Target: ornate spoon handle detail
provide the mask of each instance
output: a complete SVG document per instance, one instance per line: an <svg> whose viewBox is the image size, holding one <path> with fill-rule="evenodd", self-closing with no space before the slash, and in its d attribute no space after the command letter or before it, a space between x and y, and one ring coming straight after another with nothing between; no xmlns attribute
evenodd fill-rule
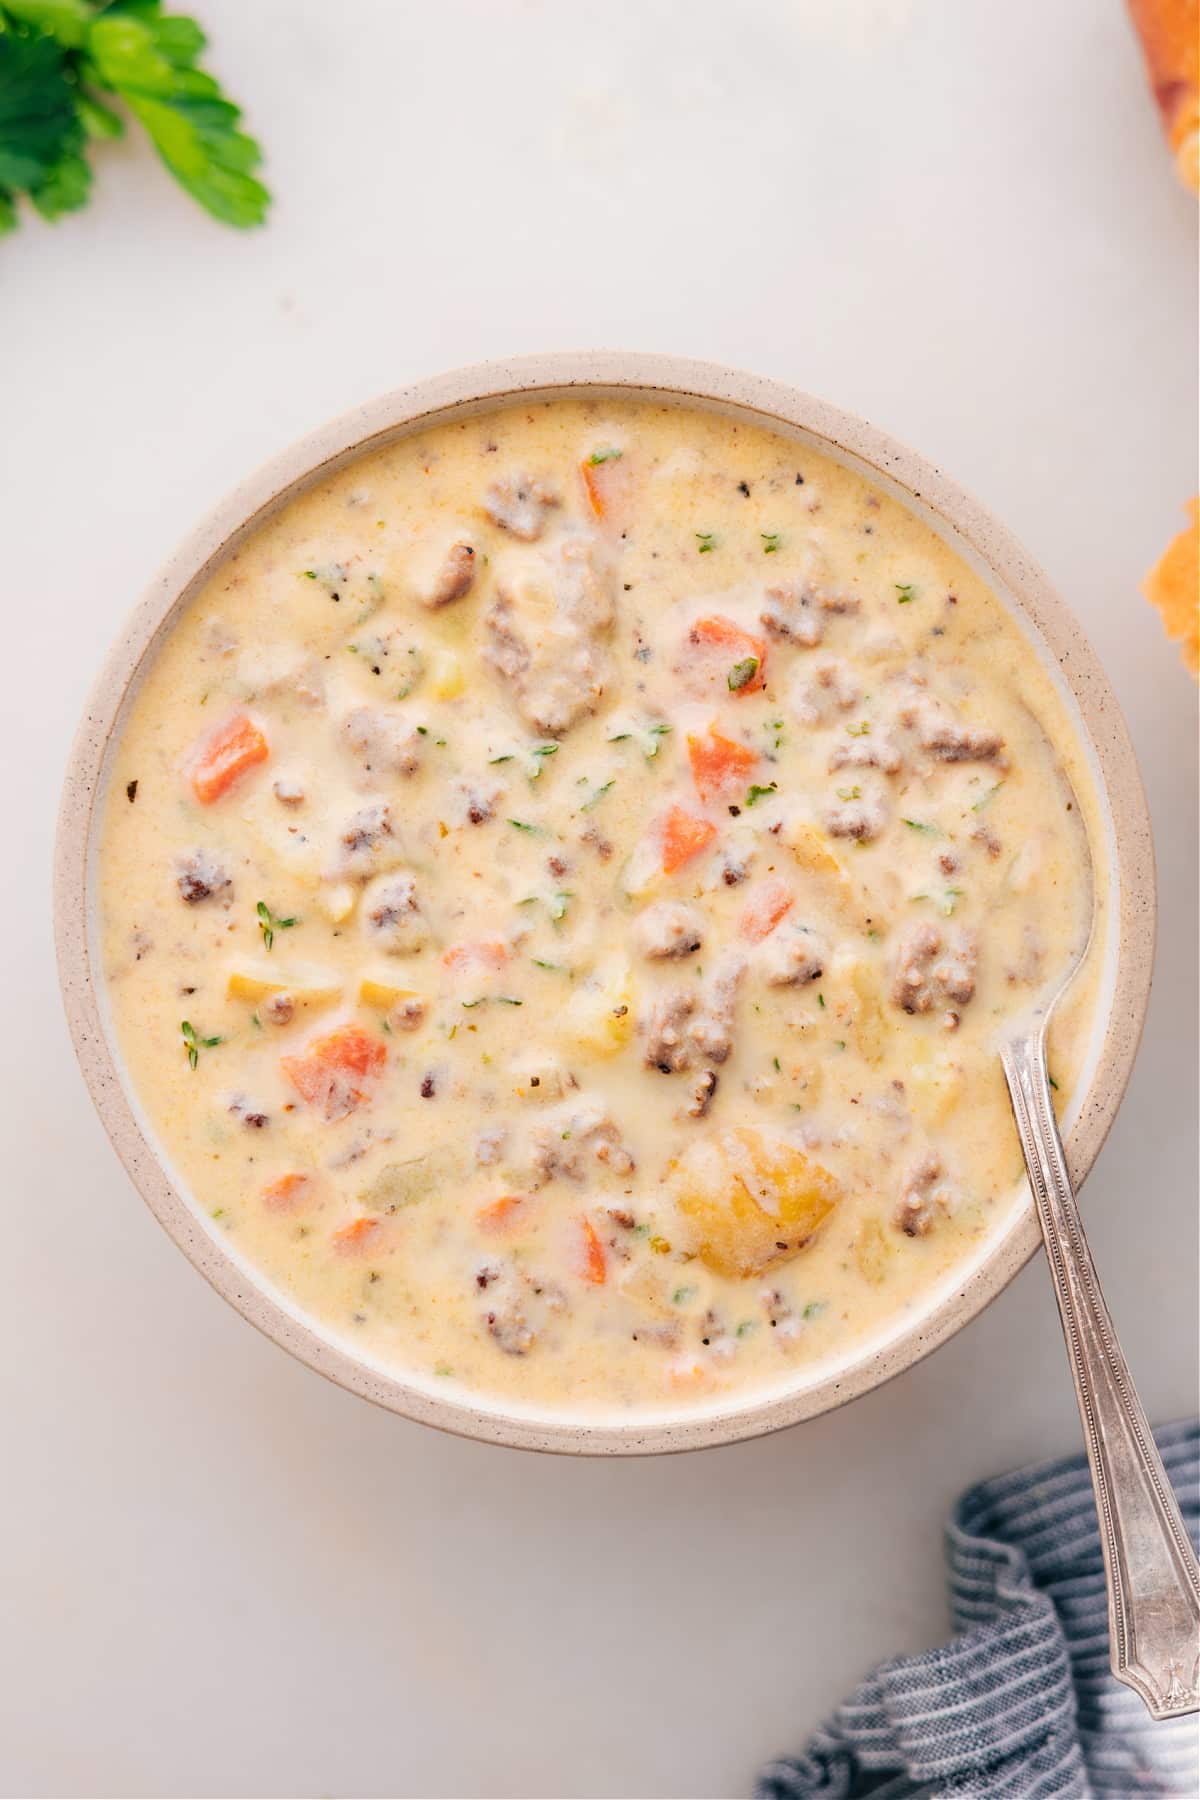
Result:
<svg viewBox="0 0 1200 1800"><path fill-rule="evenodd" d="M1136 1690L1156 1720L1200 1710L1200 1570L1176 1501L1135 1390L1106 1305L1082 1225L1054 1115L1046 1063L1044 1029L1003 1049L1002 1061L1053 1276L1060 1315L1070 1357L1096 1498L1107 1579L1112 1670L1116 1678Z"/></svg>

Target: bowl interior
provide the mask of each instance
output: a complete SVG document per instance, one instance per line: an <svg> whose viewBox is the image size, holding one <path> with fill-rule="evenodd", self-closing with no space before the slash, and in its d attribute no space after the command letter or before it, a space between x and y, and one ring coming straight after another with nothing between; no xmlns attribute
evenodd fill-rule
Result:
<svg viewBox="0 0 1200 1800"><path fill-rule="evenodd" d="M245 483L193 534L152 585L109 658L85 715L64 795L57 855L55 919L64 997L77 1051L98 1111L131 1176L159 1220L216 1288L266 1334L340 1384L405 1415L483 1439L532 1448L625 1453L689 1448L747 1437L824 1411L886 1380L942 1342L993 1298L1038 1245L1038 1232L1027 1190L1002 1210L972 1257L926 1294L923 1308L834 1362L824 1361L775 1384L706 1407L572 1418L398 1376L298 1310L213 1230L175 1172L121 1069L102 981L96 936L95 859L99 817L127 710L165 635L217 564L282 506L347 463L414 431L537 393L540 399L586 387L600 398L678 400L766 426L850 467L901 500L976 570L1013 616L1054 685L1076 732L1080 757L1073 776L1084 812L1095 873L1098 926L1089 963L1097 989L1086 1061L1063 1128L1073 1172L1080 1182L1094 1161L1124 1090L1146 1007L1153 942L1153 864L1145 806L1131 748L1106 679L1075 622L1017 543L973 501L923 460L865 424L805 396L727 371L655 358L589 356L469 370L387 397L309 438Z"/></svg>

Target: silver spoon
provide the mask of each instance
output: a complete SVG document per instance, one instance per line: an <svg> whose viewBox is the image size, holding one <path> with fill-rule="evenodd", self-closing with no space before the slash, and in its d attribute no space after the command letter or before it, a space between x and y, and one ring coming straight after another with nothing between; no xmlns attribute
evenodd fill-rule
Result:
<svg viewBox="0 0 1200 1800"><path fill-rule="evenodd" d="M1071 1182L1053 1108L1046 1057L1046 1034L1051 1013L1085 958L1087 946L1025 1030L1002 1045L1001 1056L1026 1167L1041 1226L1073 1374L1095 1493L1107 1582L1112 1674L1139 1694L1155 1720L1200 1711L1200 1568L1133 1383L1102 1293Z"/></svg>

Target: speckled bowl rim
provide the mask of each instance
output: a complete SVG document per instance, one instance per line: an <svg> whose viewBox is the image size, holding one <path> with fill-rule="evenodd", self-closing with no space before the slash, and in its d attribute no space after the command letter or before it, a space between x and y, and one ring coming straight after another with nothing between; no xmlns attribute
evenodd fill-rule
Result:
<svg viewBox="0 0 1200 1800"><path fill-rule="evenodd" d="M417 428L523 397L595 389L616 396L667 398L741 413L765 425L795 427L874 471L962 539L1027 615L1058 664L1089 735L1097 782L1112 821L1116 959L1109 1016L1093 1075L1066 1146L1077 1183L1087 1175L1108 1133L1129 1079L1149 999L1155 934L1154 857L1146 802L1129 735L1104 671L1073 616L1021 545L978 502L912 450L853 415L783 384L713 364L653 354L583 352L540 355L467 367L379 397L305 437L238 486L179 548L152 582L115 643L89 699L72 752L62 798L55 855L54 918L61 987L72 1040L96 1109L133 1182L163 1227L216 1290L267 1336L334 1382L401 1415L469 1437L514 1447L587 1454L656 1453L728 1443L781 1428L844 1404L913 1365L975 1317L1017 1273L1040 1243L1032 1203L1019 1210L984 1259L905 1330L837 1371L821 1370L784 1391L742 1398L719 1410L623 1423L547 1418L434 1394L376 1369L288 1310L237 1263L174 1186L135 1118L102 1022L89 948L89 874L106 751L128 689L161 633L225 555L268 515L351 460Z"/></svg>

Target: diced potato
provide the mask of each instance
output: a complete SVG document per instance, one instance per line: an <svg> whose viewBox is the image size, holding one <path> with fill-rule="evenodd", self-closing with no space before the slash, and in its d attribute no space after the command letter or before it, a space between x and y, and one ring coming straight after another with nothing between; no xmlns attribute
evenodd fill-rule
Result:
<svg viewBox="0 0 1200 1800"><path fill-rule="evenodd" d="M358 991L359 1001L365 1005L386 1010L406 1000L418 1000L424 998L417 991L384 978L369 975L361 978Z"/></svg>
<svg viewBox="0 0 1200 1800"><path fill-rule="evenodd" d="M788 1260L802 1251L840 1199L841 1187L834 1177L793 1146L747 1126L728 1130L698 1141L673 1168L672 1181L677 1207L690 1226L697 1255L713 1272L730 1277L758 1276L772 1264Z"/></svg>
<svg viewBox="0 0 1200 1800"><path fill-rule="evenodd" d="M417 1157L385 1164L359 1193L359 1202L374 1212L392 1214L429 1196L444 1173L441 1157L432 1152Z"/></svg>
<svg viewBox="0 0 1200 1800"><path fill-rule="evenodd" d="M803 821L793 821L785 826L784 836L799 866L813 873L831 875L845 879L845 870L826 837L816 826Z"/></svg>
<svg viewBox="0 0 1200 1800"><path fill-rule="evenodd" d="M463 665L460 658L452 652L438 650L431 659L427 681L426 692L433 698L441 700L456 698L464 692L466 683Z"/></svg>
<svg viewBox="0 0 1200 1800"><path fill-rule="evenodd" d="M617 1280L617 1286L621 1294L635 1303L639 1308L662 1319L673 1317L668 1279L661 1266L655 1266L640 1256L636 1256L623 1266Z"/></svg>
<svg viewBox="0 0 1200 1800"><path fill-rule="evenodd" d="M845 977L851 996L851 1028L855 1047L866 1062L875 1066L882 1060L886 1044L887 1032L881 1003L879 973L873 964L855 957L835 972Z"/></svg>
<svg viewBox="0 0 1200 1800"><path fill-rule="evenodd" d="M508 1067L515 1097L542 1103L559 1100L566 1090L566 1072L560 1060L551 1052L536 1047L514 1056Z"/></svg>
<svg viewBox="0 0 1200 1800"><path fill-rule="evenodd" d="M268 968L264 966L253 967L249 965L231 969L227 983L228 998L257 1002L283 991L289 994L297 1005L311 1007L333 1004L341 998L342 989L333 981L310 975L289 975L285 969Z"/></svg>
<svg viewBox="0 0 1200 1800"><path fill-rule="evenodd" d="M929 1128L940 1126L960 1099L963 1091L963 1076L961 1067L947 1054L934 1051L921 1042L912 1045L910 1062L905 1078L906 1086L913 1109L920 1121Z"/></svg>
<svg viewBox="0 0 1200 1800"><path fill-rule="evenodd" d="M357 890L348 883L335 884L323 886L318 896L318 905L325 916L331 923L338 924L344 923L353 913L357 900Z"/></svg>
<svg viewBox="0 0 1200 1800"><path fill-rule="evenodd" d="M559 1027L562 1037L573 1047L601 1057L614 1055L626 1046L631 1039L634 1027L632 974L628 962L615 962L596 972L594 981L577 989L559 1015Z"/></svg>
<svg viewBox="0 0 1200 1800"><path fill-rule="evenodd" d="M853 1249L856 1263L862 1276L873 1285L879 1285L886 1277L895 1249L895 1237L889 1235L878 1217L870 1216L863 1222L855 1236Z"/></svg>

